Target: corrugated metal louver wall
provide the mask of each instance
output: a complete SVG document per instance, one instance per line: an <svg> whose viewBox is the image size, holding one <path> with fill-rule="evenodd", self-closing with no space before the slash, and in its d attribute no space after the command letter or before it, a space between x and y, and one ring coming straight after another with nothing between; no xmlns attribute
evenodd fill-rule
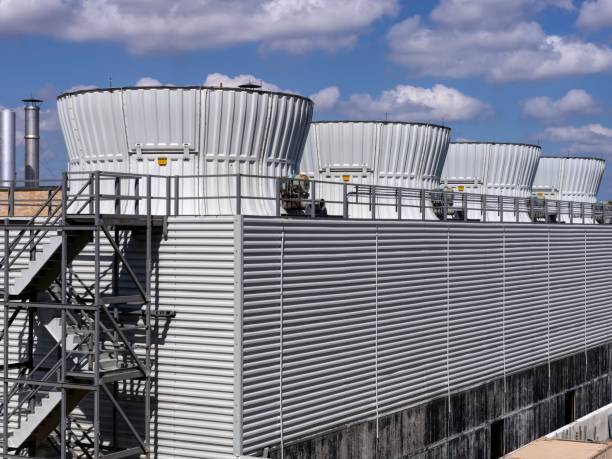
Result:
<svg viewBox="0 0 612 459"><path fill-rule="evenodd" d="M497 377L611 340L612 318L604 313L611 303L612 281L604 276L612 269L612 230L606 227L578 226L384 222L302 222L244 218L243 380L244 396L243 452L253 454L265 446L295 441L346 424L363 421L430 399L483 383Z"/></svg>

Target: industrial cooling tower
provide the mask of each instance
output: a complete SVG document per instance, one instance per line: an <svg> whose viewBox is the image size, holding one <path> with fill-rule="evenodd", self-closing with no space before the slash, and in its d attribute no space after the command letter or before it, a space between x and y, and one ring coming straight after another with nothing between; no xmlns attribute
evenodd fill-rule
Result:
<svg viewBox="0 0 612 459"><path fill-rule="evenodd" d="M180 212L202 215L227 215L235 212L237 190L246 197L241 204L243 214L270 215L275 212L276 178L293 175L301 156L311 120L313 104L310 99L297 95L246 88L198 87L133 87L85 90L62 94L58 98L58 111L68 150L70 172L87 172L95 170L140 174L153 174L152 188L163 189L167 186L166 176L179 176ZM154 213L162 213L166 204L162 199L152 202ZM244 174L237 186L237 173ZM114 185L103 182L102 186L109 189Z"/></svg>
<svg viewBox="0 0 612 459"><path fill-rule="evenodd" d="M565 203L558 205L552 202L548 208L552 214L557 214L561 222L569 222L575 219L579 222L582 218L580 203L595 203L599 187L602 180L605 168L605 160L592 157L571 157L550 156L541 158L539 164L533 185L533 192L536 197L544 198L554 201L565 201L578 204L573 204L571 208ZM585 223L592 223L592 215L584 217Z"/></svg>
<svg viewBox="0 0 612 459"><path fill-rule="evenodd" d="M451 142L442 174L441 183L457 192L471 193L475 196L468 196L468 219L473 220L500 221L516 221L515 207L511 199L504 200L504 213L500 213L498 202L493 203L494 210L489 210L489 204L483 219L482 199L479 195L504 196L511 198L523 198L518 201L518 221L530 222L526 198L531 197L531 189L541 151L540 146L514 143L460 142Z"/></svg>
<svg viewBox="0 0 612 459"><path fill-rule="evenodd" d="M317 184L317 196L326 200L329 215L342 215L343 190L337 183L347 182L351 184L358 184L433 190L439 188L439 178L448 147L450 128L429 124L397 122L365 121L329 121L312 123L299 171L317 180L336 183ZM376 218L398 219L398 212L393 198L377 198ZM371 218L371 209L366 198L360 202L353 198L348 215L353 218ZM404 219L422 219L418 198L404 200L401 216ZM431 202L426 202L426 219L437 219L433 211Z"/></svg>

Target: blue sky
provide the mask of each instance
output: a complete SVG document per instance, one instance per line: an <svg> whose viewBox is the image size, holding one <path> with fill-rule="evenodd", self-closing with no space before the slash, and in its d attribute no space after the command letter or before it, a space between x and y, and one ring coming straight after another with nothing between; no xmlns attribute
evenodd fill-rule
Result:
<svg viewBox="0 0 612 459"><path fill-rule="evenodd" d="M0 0L0 55L4 65L0 77L0 106L18 108L21 98L32 95L45 99L42 129L42 176L56 178L65 167L65 149L55 110L55 96L72 88L115 85L166 84L239 83L252 78L264 82L264 86L297 92L315 99L315 119L388 119L437 122L452 126L454 139L509 141L541 144L545 154L567 153L607 158L612 163L612 0L229 0ZM612 173L607 173L599 197L612 197Z"/></svg>

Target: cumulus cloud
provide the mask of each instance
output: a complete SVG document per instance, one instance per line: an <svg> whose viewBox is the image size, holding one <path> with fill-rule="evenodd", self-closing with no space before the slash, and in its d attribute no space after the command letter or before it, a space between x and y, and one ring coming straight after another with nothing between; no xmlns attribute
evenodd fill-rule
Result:
<svg viewBox="0 0 612 459"><path fill-rule="evenodd" d="M555 7L569 11L574 10L573 0L506 0L502 1L496 0L442 0L433 10L431 14L432 19L445 24L471 26L480 26L484 17L490 26L504 24L522 19L527 16L548 7Z"/></svg>
<svg viewBox="0 0 612 459"><path fill-rule="evenodd" d="M601 112L601 107L588 92L580 89L574 89L567 92L564 96L557 100L554 100L548 97L537 97L529 99L523 103L523 114L529 118L545 121L553 121L567 118L571 116L588 115L593 115Z"/></svg>
<svg viewBox="0 0 612 459"><path fill-rule="evenodd" d="M477 99L464 94L453 88L439 84L429 88L418 87L407 85L398 85L392 89L384 91L380 96L375 98L368 94L354 94L343 105L343 112L354 118L373 118L412 121L463 121L476 118L490 112L490 107L486 104Z"/></svg>
<svg viewBox="0 0 612 459"><path fill-rule="evenodd" d="M376 20L397 13L399 0L254 0L247 2L239 0L96 0L0 0L0 34L22 34L27 31L75 41L89 41L94 40L120 42L133 52L138 53L190 51L246 43L257 43L268 49L279 49L298 53L316 49L332 50L353 45L360 34L365 33Z"/></svg>
<svg viewBox="0 0 612 459"><path fill-rule="evenodd" d="M141 77L135 84L135 86L140 87L148 87L163 86L161 82L159 80L149 77Z"/></svg>
<svg viewBox="0 0 612 459"><path fill-rule="evenodd" d="M79 84L81 85L75 85L66 90L66 92L73 92L85 90L95 89L98 87L94 85L83 84Z"/></svg>
<svg viewBox="0 0 612 459"><path fill-rule="evenodd" d="M246 84L256 84L261 85L262 89L270 91L283 91L283 90L276 85L259 78L251 74L241 74L232 77L221 73L212 73L207 76L204 82L204 86L213 86L236 87ZM291 91L284 91L287 92L293 92Z"/></svg>
<svg viewBox="0 0 612 459"><path fill-rule="evenodd" d="M582 3L577 23L582 28L595 30L604 27L612 26L612 0L590 0Z"/></svg>
<svg viewBox="0 0 612 459"><path fill-rule="evenodd" d="M546 129L538 135L541 138L555 142L567 144L563 151L570 153L607 154L612 154L612 128L605 127L600 124L590 124L579 127L573 126L566 126L550 127Z"/></svg>
<svg viewBox="0 0 612 459"><path fill-rule="evenodd" d="M567 75L591 74L612 69L612 49L605 45L596 44L565 36L546 34L539 24L529 16L544 8L553 7L568 10L573 7L572 2L536 0L532 2L513 0L501 2L490 0L444 0L432 11L428 22L419 16L410 17L392 27L388 35L392 59L417 74L452 77L483 76L491 81L500 82L523 80L534 80Z"/></svg>
<svg viewBox="0 0 612 459"><path fill-rule="evenodd" d="M331 86L322 89L310 95L309 98L313 100L315 105L315 111L329 111L337 108L338 104L340 100L340 90L335 86Z"/></svg>

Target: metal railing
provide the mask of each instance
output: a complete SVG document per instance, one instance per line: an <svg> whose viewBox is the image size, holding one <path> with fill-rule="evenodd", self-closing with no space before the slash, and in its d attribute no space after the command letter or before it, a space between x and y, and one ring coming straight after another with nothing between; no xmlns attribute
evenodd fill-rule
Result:
<svg viewBox="0 0 612 459"><path fill-rule="evenodd" d="M296 190L296 179L244 174L164 176L95 171L91 172L72 172L66 174L68 197L71 201L68 212L79 214L93 213L97 202L103 213L121 215L142 215L148 206L153 209L152 214L161 216L238 215L276 216L320 218L426 220L499 222L584 223L612 223L612 204L586 203L552 200L535 197L523 197L487 195L444 190L427 190L378 185L309 180L303 190ZM0 194L0 209L3 202Z"/></svg>

